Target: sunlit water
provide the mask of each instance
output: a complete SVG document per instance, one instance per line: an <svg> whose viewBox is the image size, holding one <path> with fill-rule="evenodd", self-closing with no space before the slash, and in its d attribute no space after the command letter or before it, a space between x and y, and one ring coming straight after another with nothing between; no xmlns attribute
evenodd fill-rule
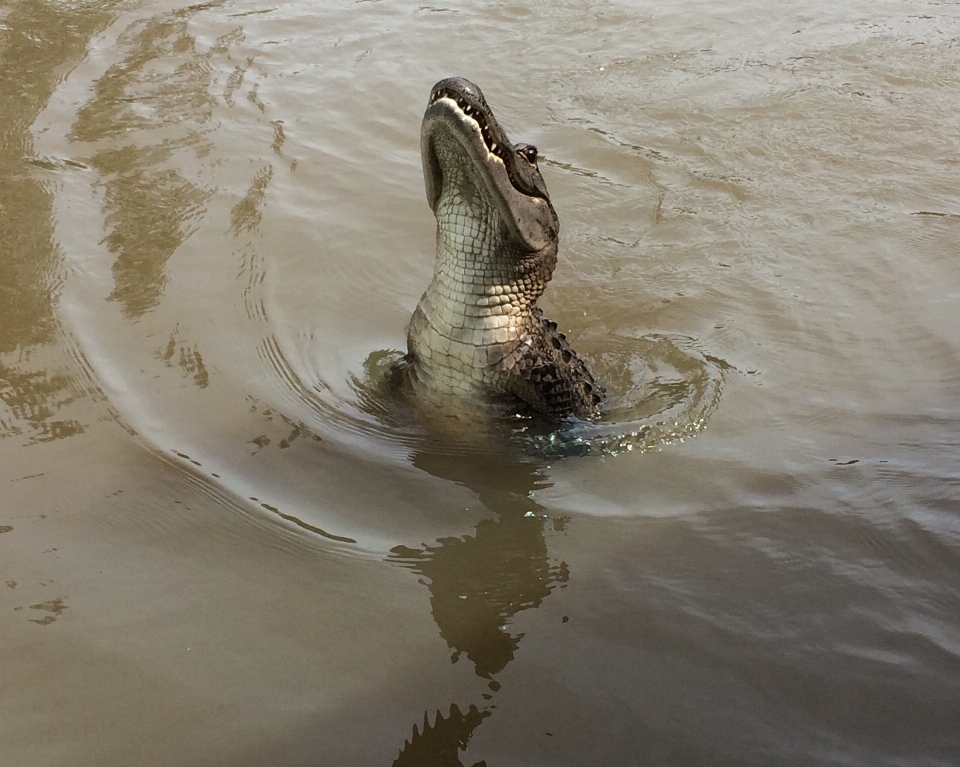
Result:
<svg viewBox="0 0 960 767"><path fill-rule="evenodd" d="M147 764L452 764L951 765L960 761L960 331L959 198L960 14L952 4L893 2L770 8L761 3L577 3L429 6L388 2L47 7L28 2L0 12L2 110L0 213L6 262L0 294L0 456L4 637L18 668L4 688L3 744L14 764ZM536 144L561 226L560 265L542 303L610 392L600 423L438 423L389 391L384 375L405 345L405 325L432 272L434 225L422 188L418 126L431 84L454 73L478 82L512 139Z"/></svg>

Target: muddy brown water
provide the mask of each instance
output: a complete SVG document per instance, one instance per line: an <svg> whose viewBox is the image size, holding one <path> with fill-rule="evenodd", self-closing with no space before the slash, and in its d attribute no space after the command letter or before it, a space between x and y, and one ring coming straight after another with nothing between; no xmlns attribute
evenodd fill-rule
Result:
<svg viewBox="0 0 960 767"><path fill-rule="evenodd" d="M411 3L407 2L82 2L18 0L0 7L0 756L5 765L727 765L958 765L960 751L960 6L934 2L680 2ZM434 225L422 191L418 126L431 84L454 73L478 82L513 140L536 143L561 224L561 262L543 305L614 392L608 426L653 427L646 442L616 455L565 457L431 432L377 389L377 361L404 344L404 326L431 274Z"/></svg>

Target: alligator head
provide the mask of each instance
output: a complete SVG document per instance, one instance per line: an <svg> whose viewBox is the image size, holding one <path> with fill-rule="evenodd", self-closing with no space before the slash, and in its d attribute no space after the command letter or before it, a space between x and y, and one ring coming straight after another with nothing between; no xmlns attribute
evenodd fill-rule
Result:
<svg viewBox="0 0 960 767"><path fill-rule="evenodd" d="M433 279L413 315L408 332L407 365L415 388L446 402L468 403L519 400L538 413L561 416L575 414L588 417L596 415L599 392L585 366L569 348L554 324L543 319L535 304L551 278L557 259L559 223L538 167L538 152L532 144L512 144L476 85L459 77L439 81L431 91L421 130L421 150L427 198L437 220L437 252Z"/></svg>
<svg viewBox="0 0 960 767"><path fill-rule="evenodd" d="M482 207L495 207L503 230L499 232L501 248L521 258L535 257L547 266L546 281L551 276L558 246L559 222L538 167L537 147L527 144L512 144L476 85L462 78L449 78L439 82L432 89L421 130L421 150L427 198L441 228L450 223L441 218L446 208L466 205L483 216Z"/></svg>

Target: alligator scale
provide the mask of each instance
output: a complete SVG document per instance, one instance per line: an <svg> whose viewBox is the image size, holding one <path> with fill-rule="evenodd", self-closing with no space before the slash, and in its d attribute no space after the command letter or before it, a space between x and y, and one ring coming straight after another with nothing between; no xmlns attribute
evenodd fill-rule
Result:
<svg viewBox="0 0 960 767"><path fill-rule="evenodd" d="M427 199L437 219L437 251L433 278L412 316L408 331L408 351L399 370L404 386L419 398L453 408L487 407L527 411L555 418L574 416L588 419L597 418L603 391L553 323L544 318L536 303L551 278L557 260L559 223L537 164L537 147L511 143L476 85L462 78L449 78L434 85L422 123L421 148Z"/></svg>

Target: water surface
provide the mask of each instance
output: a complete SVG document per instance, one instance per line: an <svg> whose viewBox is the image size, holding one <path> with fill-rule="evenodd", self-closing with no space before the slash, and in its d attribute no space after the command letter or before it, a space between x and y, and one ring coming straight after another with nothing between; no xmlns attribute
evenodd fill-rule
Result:
<svg viewBox="0 0 960 767"><path fill-rule="evenodd" d="M764 3L557 2L428 6L404 2L45 3L21 0L0 9L0 632L3 650L0 744L6 765L586 765L952 765L960 762L960 195L959 191L960 15L956 5L928 2L805 2L772 12ZM646 437L583 458L435 431L378 388L377 365L404 346L404 327L432 272L434 222L423 195L418 126L431 84L454 73L478 82L513 140L535 143L561 224L560 266L542 304L613 392L605 429L627 422Z"/></svg>

